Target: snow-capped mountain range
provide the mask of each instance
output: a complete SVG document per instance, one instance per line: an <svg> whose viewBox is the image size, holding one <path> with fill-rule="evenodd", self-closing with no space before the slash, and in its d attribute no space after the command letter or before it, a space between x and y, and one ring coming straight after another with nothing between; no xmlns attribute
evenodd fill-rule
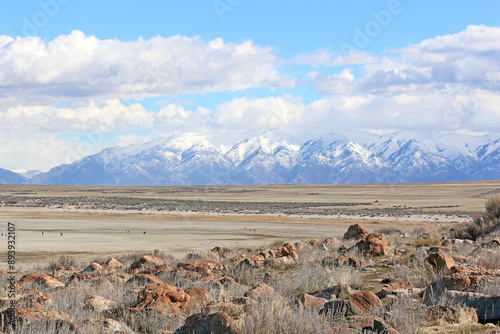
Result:
<svg viewBox="0 0 500 334"><path fill-rule="evenodd" d="M281 138L274 133L269 133L224 146L216 144L207 137L191 134L177 135L127 147L112 147L69 164L56 167L47 172L35 175L27 181L14 178L4 170L0 170L0 183L16 183L71 185L152 185L156 186L175 185L284 184L372 183L456 181L494 179L500 179L500 134L478 136L450 133L397 132L383 135L361 132L345 133L334 133L300 143Z"/></svg>

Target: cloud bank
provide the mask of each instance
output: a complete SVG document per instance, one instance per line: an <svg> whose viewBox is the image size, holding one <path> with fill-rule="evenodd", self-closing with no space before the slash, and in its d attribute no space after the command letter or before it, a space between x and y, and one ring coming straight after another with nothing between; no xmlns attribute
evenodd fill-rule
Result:
<svg viewBox="0 0 500 334"><path fill-rule="evenodd" d="M117 143L122 145L148 140L163 133L182 132L216 133L236 137L246 130L285 128L290 133L315 136L321 131L360 129L383 131L392 130L426 130L478 132L498 131L500 120L500 44L500 27L470 26L459 33L437 37L378 55L356 50L345 56L331 49L320 49L310 55L298 55L289 60L278 58L275 50L246 41L238 44L225 42L221 39L206 41L198 37L172 36L133 41L101 40L78 31L47 42L35 37L15 38L0 35L0 167L14 169L29 165L46 169L74 157L94 153L106 146ZM191 95L226 91L242 91L244 96L221 101L214 107L199 105L188 106L170 103L155 111L148 110L141 98ZM294 77L284 70L293 69L296 65L307 69L304 77ZM101 139L94 143L82 137L82 133L99 134ZM265 91L254 97L252 91L257 88ZM18 146L27 156L19 159ZM130 104L121 103L123 99L135 101Z"/></svg>

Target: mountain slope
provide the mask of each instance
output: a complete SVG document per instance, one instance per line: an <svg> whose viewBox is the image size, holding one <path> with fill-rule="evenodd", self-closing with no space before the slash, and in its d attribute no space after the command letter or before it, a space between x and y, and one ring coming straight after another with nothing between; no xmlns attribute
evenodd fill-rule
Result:
<svg viewBox="0 0 500 334"><path fill-rule="evenodd" d="M500 135L472 136L450 133L397 132L379 136L374 134L359 132L346 133L334 133L307 141L299 145L286 139L276 137L271 133L246 139L224 149L213 144L203 136L188 134L161 138L151 142L127 147L112 147L68 165L62 165L35 176L29 182L33 184L118 185L149 185L162 186L166 185L255 184L308 184L453 181L500 178Z"/></svg>
<svg viewBox="0 0 500 334"><path fill-rule="evenodd" d="M4 169L0 168L0 184L24 184L27 182L27 178L26 178L20 174Z"/></svg>

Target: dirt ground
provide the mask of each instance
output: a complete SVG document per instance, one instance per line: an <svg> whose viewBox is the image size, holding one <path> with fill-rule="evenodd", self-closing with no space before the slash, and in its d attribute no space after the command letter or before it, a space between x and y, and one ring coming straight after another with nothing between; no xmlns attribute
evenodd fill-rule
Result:
<svg viewBox="0 0 500 334"><path fill-rule="evenodd" d="M16 266L21 267L43 266L63 254L85 261L134 252L150 252L156 249L177 256L192 252L205 252L216 246L235 247L257 247L279 241L297 241L334 236L340 239L351 223L362 223L370 232L385 227L394 227L403 231L419 227L434 230L469 221L475 212L483 212L485 203L492 195L500 195L500 180L489 181L446 183L342 185L215 186L183 187L83 187L61 186L18 186L0 185L0 225L2 233L0 246L1 268L6 268L7 244L7 222L16 225Z"/></svg>

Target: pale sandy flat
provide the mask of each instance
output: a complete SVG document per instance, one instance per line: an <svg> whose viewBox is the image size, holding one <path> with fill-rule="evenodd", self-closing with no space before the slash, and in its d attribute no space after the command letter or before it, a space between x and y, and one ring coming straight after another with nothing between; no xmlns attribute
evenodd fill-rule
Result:
<svg viewBox="0 0 500 334"><path fill-rule="evenodd" d="M83 262L130 252L148 252L157 249L178 257L190 252L205 252L216 246L237 247L257 247L277 241L296 241L333 236L340 238L350 224L361 223L370 231L386 227L395 227L404 230L420 227L437 230L457 223L469 221L474 212L482 212L487 199L500 193L500 181L491 181L454 183L375 185L342 185L190 187L73 187L51 186L0 186L0 223L5 233L8 222L15 223L17 232L17 265L24 267L46 264L63 254L71 255ZM175 200L174 206L160 207L164 200ZM6 243L2 242L2 253L7 254ZM10 200L19 201L14 205L3 204ZM176 204L182 205L182 210L174 210ZM110 210L108 201L114 203ZM262 204L243 205L254 202Z"/></svg>

